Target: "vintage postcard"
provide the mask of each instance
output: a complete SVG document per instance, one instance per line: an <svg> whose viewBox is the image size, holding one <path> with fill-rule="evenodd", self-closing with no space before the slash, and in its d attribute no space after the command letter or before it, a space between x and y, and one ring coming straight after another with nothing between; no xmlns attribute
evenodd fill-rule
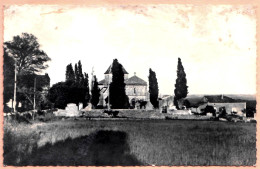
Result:
<svg viewBox="0 0 260 169"><path fill-rule="evenodd" d="M256 130L257 126L257 77L257 4L253 3L230 4L156 3L107 3L97 4L53 4L7 3L2 5L3 25L3 42L2 46L3 84L2 112L3 132L3 166L165 166L257 166Z"/></svg>

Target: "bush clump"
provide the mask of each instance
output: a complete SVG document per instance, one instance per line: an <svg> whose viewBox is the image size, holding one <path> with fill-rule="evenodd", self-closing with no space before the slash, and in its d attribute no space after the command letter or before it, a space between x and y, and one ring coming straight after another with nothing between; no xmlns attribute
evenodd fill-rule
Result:
<svg viewBox="0 0 260 169"><path fill-rule="evenodd" d="M119 111L107 110L106 110L103 112L113 117L118 117Z"/></svg>

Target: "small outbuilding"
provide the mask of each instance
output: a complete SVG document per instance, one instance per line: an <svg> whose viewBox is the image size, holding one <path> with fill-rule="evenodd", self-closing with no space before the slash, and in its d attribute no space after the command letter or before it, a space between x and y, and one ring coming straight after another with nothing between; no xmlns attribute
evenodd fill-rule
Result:
<svg viewBox="0 0 260 169"><path fill-rule="evenodd" d="M220 109L225 108L227 114L236 114L241 116L245 116L246 104L246 102L233 99L229 97L221 95L209 95L203 97L195 103L192 104L192 112L199 113L197 114L208 113L204 111L207 106L213 106L217 113L220 112Z"/></svg>

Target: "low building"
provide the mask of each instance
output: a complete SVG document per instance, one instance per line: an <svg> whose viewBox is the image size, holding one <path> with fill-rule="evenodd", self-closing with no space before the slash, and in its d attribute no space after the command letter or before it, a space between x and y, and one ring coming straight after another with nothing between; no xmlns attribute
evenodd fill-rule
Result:
<svg viewBox="0 0 260 169"><path fill-rule="evenodd" d="M192 103L192 112L201 113L203 112L207 105L208 106L213 106L216 110L216 112L219 112L220 108L225 108L227 114L231 114L234 113L243 116L245 115L246 106L246 102L233 99L229 97L221 95L209 95L203 97L195 103Z"/></svg>

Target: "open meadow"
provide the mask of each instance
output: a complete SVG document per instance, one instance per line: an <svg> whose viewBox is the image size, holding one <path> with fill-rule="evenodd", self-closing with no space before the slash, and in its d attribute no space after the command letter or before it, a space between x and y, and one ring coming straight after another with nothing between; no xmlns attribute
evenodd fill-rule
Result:
<svg viewBox="0 0 260 169"><path fill-rule="evenodd" d="M214 121L169 120L108 120L64 119L48 122L34 122L31 124L16 123L5 120L4 129L4 165L25 166L23 165L38 166L83 166L87 165L96 166L110 166L118 165L122 166L145 165L155 165L159 166L164 165L246 165L255 165L256 161L256 123L237 123Z"/></svg>

